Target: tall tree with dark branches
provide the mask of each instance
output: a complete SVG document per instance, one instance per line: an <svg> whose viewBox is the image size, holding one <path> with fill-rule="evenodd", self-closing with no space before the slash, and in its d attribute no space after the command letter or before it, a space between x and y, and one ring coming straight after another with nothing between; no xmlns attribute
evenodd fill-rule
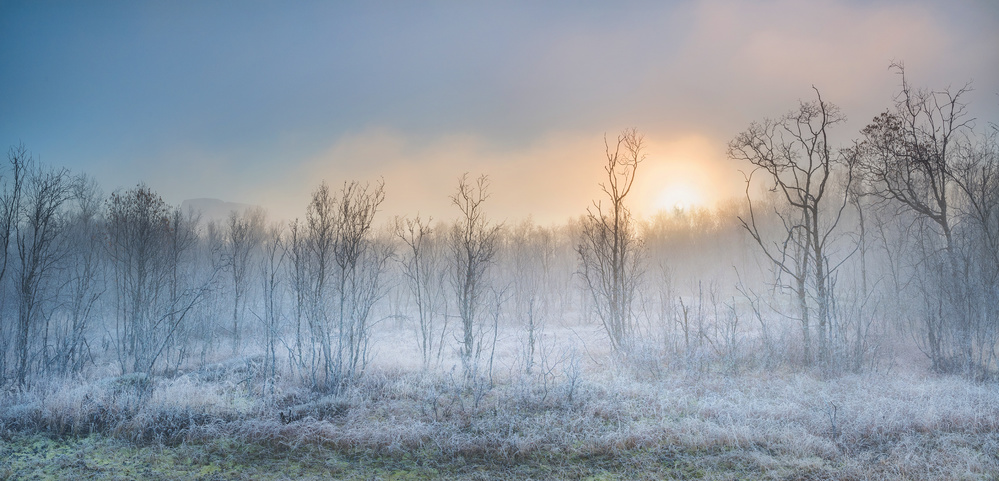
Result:
<svg viewBox="0 0 999 481"><path fill-rule="evenodd" d="M901 78L901 88L896 97L894 107L877 116L863 131L861 170L876 197L915 216L917 223L916 237L921 251L914 253L921 266L914 274L921 288L920 296L923 301L920 330L921 346L937 371L957 370L970 374L983 364L976 356L992 356L993 347L975 349L975 338L994 326L980 301L994 296L994 273L985 272L995 259L995 226L996 173L994 144L988 136L977 138L963 97L971 90L968 86L955 90L931 91L910 86L903 65L891 65ZM984 283L974 282L975 273L985 275ZM972 255L973 249L984 255Z"/></svg>
<svg viewBox="0 0 999 481"><path fill-rule="evenodd" d="M60 242L65 223L62 210L63 204L70 200L72 193L72 180L65 169L50 169L34 164L29 164L18 221L13 226L19 262L17 266L18 324L17 348L18 352L17 383L24 386L29 369L29 338L33 333L37 335L42 358L48 357L49 349L49 318L44 311L46 307L51 310L53 306L46 306L44 301L49 295L46 291L52 288L49 283L66 254L65 243ZM47 359L39 359L44 365Z"/></svg>
<svg viewBox="0 0 999 481"><path fill-rule="evenodd" d="M10 250L11 242L20 213L22 194L28 167L32 161L30 155L23 143L12 147L8 151L8 159L10 170L3 175L2 195L0 195L0 250L0 286L6 276L10 258ZM8 377L8 353L18 352L9 342L17 337L15 322L6 322L6 319L0 319L0 366L0 381ZM0 302L5 301L5 297L0 297ZM7 311L0 309L0 313Z"/></svg>
<svg viewBox="0 0 999 481"><path fill-rule="evenodd" d="M749 215L739 218L743 226L776 269L779 278L788 276L797 302L802 330L804 363L809 365L813 359L811 335L813 310L815 311L819 338L819 358L824 361L828 358L830 341L834 329L832 313L834 271L849 254L831 263L831 247L836 238L849 197L839 194L833 177L838 169L843 172L846 186L851 184L855 162L854 151L840 151L830 144L830 128L846 120L837 107L823 100L819 91L815 87L816 100L800 103L799 108L778 119L755 123L729 143L728 157L751 164L752 168L745 181ZM769 239L759 225L750 190L753 177L760 173L772 191L777 193L781 203L774 210L783 228L780 239Z"/></svg>
<svg viewBox="0 0 999 481"><path fill-rule="evenodd" d="M631 191L639 164L645 159L644 137L634 128L620 133L612 149L605 137L605 151L606 163L604 167L606 182L599 184L608 202L594 201L592 207L587 209L581 240L577 247L581 268L580 272L599 318L615 352L625 353L631 346L635 332L632 306L638 281L642 273L640 262L641 245L631 213L624 201Z"/></svg>

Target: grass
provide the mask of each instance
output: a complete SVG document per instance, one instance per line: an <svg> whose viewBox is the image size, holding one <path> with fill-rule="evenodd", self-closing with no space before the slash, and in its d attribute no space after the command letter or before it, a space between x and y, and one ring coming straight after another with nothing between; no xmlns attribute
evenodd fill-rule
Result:
<svg viewBox="0 0 999 481"><path fill-rule="evenodd" d="M226 438L169 446L158 444L140 445L100 435L77 438L54 439L39 434L15 436L3 443L0 479L396 479L783 479L805 479L817 474L833 474L832 470L819 462L785 466L764 466L755 457L733 452L685 453L669 449L624 451L618 455L558 456L535 454L513 461L499 461L486 457L439 457L429 453L393 454L358 451L345 453L315 445L279 450L253 443Z"/></svg>
<svg viewBox="0 0 999 481"><path fill-rule="evenodd" d="M0 479L587 479L999 479L999 389L993 384L978 384L955 377L908 374L861 374L823 380L804 374L748 371L735 376L681 371L649 380L625 368L589 370L584 381L565 375L542 382L535 378L507 375L490 388L486 383L467 384L447 374L388 370L370 372L360 383L338 396L317 395L287 378L270 388L258 381L247 381L245 368L202 371L170 379L51 380L28 391L7 392L0 403Z"/></svg>

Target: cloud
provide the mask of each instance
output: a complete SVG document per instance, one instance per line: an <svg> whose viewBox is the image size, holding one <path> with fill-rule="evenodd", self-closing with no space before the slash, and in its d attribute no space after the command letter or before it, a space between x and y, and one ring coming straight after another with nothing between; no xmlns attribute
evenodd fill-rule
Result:
<svg viewBox="0 0 999 481"><path fill-rule="evenodd" d="M169 4L55 15L28 7L1 21L0 50L11 62L0 83L12 96L0 126L7 143L23 141L46 160L95 173L112 188L145 180L170 199L209 197L264 205L284 217L302 216L309 194L323 177L334 185L349 179L387 181L386 213L426 213L442 219L453 216L447 199L462 172L491 175L495 217L558 219L582 213L599 191L604 134L635 126L650 141L650 159L635 189L642 205L669 205L687 185L670 184L679 178L703 192L741 191L728 180L740 167L724 157L725 144L752 121L780 115L813 96L813 83L851 119L835 132L837 142L848 143L872 116L889 106L899 80L886 69L890 60L904 60L913 85L940 88L976 81L967 99L981 123L999 119L999 9L987 2L875 1L710 0L698 2L621 2L571 6L538 3L407 5L389 9L363 4L285 8L260 4L236 13L222 6Z"/></svg>
<svg viewBox="0 0 999 481"><path fill-rule="evenodd" d="M599 185L604 179L605 152L602 132L553 132L533 143L520 146L498 145L483 137L468 134L443 136L429 140L395 131L375 128L343 137L292 174L297 185L294 195L274 199L284 203L280 210L290 217L303 215L309 194L323 179L335 188L348 181L374 182L384 179L387 197L382 209L385 217L420 214L442 220L452 219L457 215L449 200L461 175L467 171L471 177L489 175L491 196L486 212L496 221L516 221L531 216L539 223L560 223L572 217L584 214L593 201L602 197ZM724 158L724 143L695 133L666 134L661 132L646 132L648 158L640 167L630 204L637 215L648 216L679 201L709 206L736 194L741 185ZM607 139L613 144L616 133L610 132Z"/></svg>
<svg viewBox="0 0 999 481"><path fill-rule="evenodd" d="M343 137L324 152L305 163L297 175L301 192L310 191L324 179L334 188L351 179L370 183L384 178L387 195L383 210L386 216L419 214L447 221L456 215L448 197L455 191L458 178L467 171L472 178L482 175L489 176L491 196L487 211L494 220L519 219L532 215L540 222L560 222L573 212L582 212L588 203L587 186L595 185L593 175L599 172L599 150L594 149L600 137L553 133L534 143L519 147L497 145L480 136L464 134L446 135L430 139L376 128ZM298 203L303 207L307 198L299 195Z"/></svg>
<svg viewBox="0 0 999 481"><path fill-rule="evenodd" d="M820 88L826 100L840 105L853 122L847 126L852 134L891 102L899 80L887 70L891 60L905 61L913 82L933 88L960 85L974 78L976 88L992 94L999 89L999 38L995 15L986 15L976 9L951 8L951 4L924 2L804 2L785 0L754 2L721 0L698 2L689 8L651 9L631 26L642 34L622 53L621 61L607 60L607 72L642 80L616 87L617 104L602 106L604 119L630 122L650 128L692 129L724 137L734 135L752 120L780 114L795 107L798 100L812 98L811 85ZM993 117L997 111L994 99L977 95L969 101L987 106ZM602 36L631 38L636 33L616 31ZM599 97L597 87L588 92L576 92L579 98ZM661 29L677 29L671 35Z"/></svg>

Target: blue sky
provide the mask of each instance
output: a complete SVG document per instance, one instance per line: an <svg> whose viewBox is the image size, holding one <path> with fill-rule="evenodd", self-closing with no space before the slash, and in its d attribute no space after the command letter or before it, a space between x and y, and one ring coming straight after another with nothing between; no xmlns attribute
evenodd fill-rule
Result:
<svg viewBox="0 0 999 481"><path fill-rule="evenodd" d="M632 126L645 132L651 150L636 187L636 211L645 214L678 201L708 204L739 193L737 165L724 158L725 143L753 120L782 114L818 87L851 118L840 139L848 144L865 121L888 106L899 79L887 70L890 60L904 60L914 84L937 88L973 82L972 108L982 124L999 116L999 2L720 1L700 2L141 2L0 2L0 141L4 147L22 142L43 162L94 175L108 191L145 181L175 205L188 198L212 197L267 206L277 218L302 215L309 192L324 178L334 186L348 180L386 180L386 214L425 214L449 218L447 196L463 171L492 176L495 217L556 221L582 212L599 191L602 137Z"/></svg>

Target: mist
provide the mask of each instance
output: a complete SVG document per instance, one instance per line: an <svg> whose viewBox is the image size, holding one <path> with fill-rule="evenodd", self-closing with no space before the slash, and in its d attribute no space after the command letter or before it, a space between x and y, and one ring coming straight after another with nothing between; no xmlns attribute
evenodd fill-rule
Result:
<svg viewBox="0 0 999 481"><path fill-rule="evenodd" d="M738 473L755 475L940 479L987 476L999 469L994 454L999 415L996 387L999 337L999 153L995 123L971 123L964 88L927 89L910 84L903 65L896 64L900 90L862 131L846 130L843 112L817 89L784 114L752 122L726 145L727 156L743 172L745 196L708 207L681 203L642 217L631 210L652 142L637 128L608 136L598 158L597 195L575 216L557 223L495 217L490 210L496 189L489 174L457 173L453 190L439 194L452 212L444 221L418 212L389 216L381 211L390 189L383 179L317 183L294 220L274 219L261 207L204 198L173 207L145 183L106 193L92 177L40 162L23 143L10 147L3 173L0 368L2 437L14 450L29 436L52 436L81 450L80 438L102 450L114 442L208 449L220 439L236 439L244 453L230 471L238 474L273 455L296 456L314 471L318 448L349 460L363 452L400 464L419 477L464 476L459 458L496 476L543 463L558 477L604 472L676 477L693 468L717 477ZM2 465L17 477L45 471L23 458L8 458ZM368 460L344 472L386 474ZM86 454L79 469L98 469Z"/></svg>
<svg viewBox="0 0 999 481"><path fill-rule="evenodd" d="M995 479L999 474L999 129L999 9L991 2L821 0L565 3L258 2L77 3L0 1L0 416L0 479Z"/></svg>

